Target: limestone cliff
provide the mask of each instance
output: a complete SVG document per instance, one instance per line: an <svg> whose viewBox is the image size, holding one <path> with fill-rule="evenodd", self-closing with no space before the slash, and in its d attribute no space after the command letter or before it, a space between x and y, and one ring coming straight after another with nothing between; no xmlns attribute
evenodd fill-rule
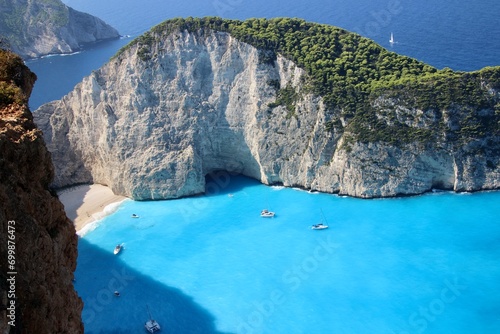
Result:
<svg viewBox="0 0 500 334"><path fill-rule="evenodd" d="M67 218L62 205L54 193L48 189L53 177L53 167L50 156L45 146L40 130L36 128L31 114L27 106L27 99L36 78L27 68L19 57L11 53L0 50L0 234L0 274L1 278L0 301L0 333L84 333L80 315L83 305L72 285L73 273L76 267L77 247L77 238L71 221ZM12 308L11 301L15 301L14 311L5 308Z"/></svg>
<svg viewBox="0 0 500 334"><path fill-rule="evenodd" d="M0 35L6 39L13 51L25 58L34 58L49 54L71 53L80 50L82 45L102 40L110 39L119 37L118 32L103 21L91 15L77 11L65 5L59 0L0 0Z"/></svg>
<svg viewBox="0 0 500 334"><path fill-rule="evenodd" d="M152 30L125 48L107 64L86 78L62 99L42 106L36 112L37 123L42 130L56 167L55 186L60 187L76 183L91 182L108 185L117 193L141 200L180 197L204 192L206 174L216 170L225 170L249 176L267 184L279 184L360 197L375 197L417 194L436 188L470 191L500 188L500 126L498 68L468 75L471 79L464 79L465 74L442 72L411 59L390 53L369 41L340 29L306 23L300 20L239 22L210 19L168 22ZM294 32L305 28L309 40L316 38L311 29L327 30L321 38L333 38L334 48L326 59L321 59L309 67L310 47L286 50ZM457 92L436 95L433 99L421 98L424 91L430 96L442 80ZM459 87L464 82L482 97L470 96ZM285 30L282 40L272 36L269 27ZM329 66L338 70L324 74L320 70ZM294 44L307 43L307 39L295 38ZM351 65L357 61L365 67L356 68ZM387 76L397 81L382 81ZM361 46L368 51L361 56ZM411 79L402 76L408 72Z"/></svg>

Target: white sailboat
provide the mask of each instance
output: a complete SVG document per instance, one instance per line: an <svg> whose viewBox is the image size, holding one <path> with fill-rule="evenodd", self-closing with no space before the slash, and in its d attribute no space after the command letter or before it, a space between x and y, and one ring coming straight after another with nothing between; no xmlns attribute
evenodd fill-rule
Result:
<svg viewBox="0 0 500 334"><path fill-rule="evenodd" d="M264 218L273 218L275 216L275 212L273 212L267 209L263 209L262 211L261 209L261 213L260 216ZM268 203L268 199L266 202ZM266 197L267 199L267 196Z"/></svg>
<svg viewBox="0 0 500 334"><path fill-rule="evenodd" d="M328 227L328 225L326 223L326 219L324 215L322 210L321 209L322 217L322 221L320 223L312 225L311 228L311 229L316 230L320 230L327 229Z"/></svg>
<svg viewBox="0 0 500 334"><path fill-rule="evenodd" d="M392 32L391 31L391 36L389 41L391 45L395 43L394 37Z"/></svg>

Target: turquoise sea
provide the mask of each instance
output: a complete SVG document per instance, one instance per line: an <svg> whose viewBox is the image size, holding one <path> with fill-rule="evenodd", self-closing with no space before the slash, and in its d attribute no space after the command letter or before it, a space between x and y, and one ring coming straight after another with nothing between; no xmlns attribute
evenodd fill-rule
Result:
<svg viewBox="0 0 500 334"><path fill-rule="evenodd" d="M162 326L162 333L261 333L266 334L387 333L391 334L426 333L500 333L500 192L465 194L438 192L412 197L392 199L364 200L262 185L251 179L223 173L207 180L207 195L161 202L136 202L128 200L113 208L114 213L95 223L81 234L75 287L85 303L83 314L86 333L141 333L148 314L147 307ZM121 47L154 25L168 18L213 15L236 18L291 16L339 26L373 39L382 46L442 68L469 71L500 64L500 26L498 22L500 2L496 0L463 1L455 0L312 0L308 1L244 0L175 1L171 0L64 0L71 7L99 16L118 29L125 38L93 45L74 55L49 57L26 62L39 77L30 102L32 110L45 102L60 98L85 76L102 65ZM325 219L330 229L315 232L309 226ZM264 219L258 214L266 207L277 212L276 218ZM113 249L119 242L124 248L120 255L113 255ZM391 46L388 39L392 31L397 42ZM131 219L133 212L141 217Z"/></svg>
<svg viewBox="0 0 500 334"><path fill-rule="evenodd" d="M430 193L422 196L379 200L364 200L280 187L269 187L247 178L222 173L207 182L209 191L207 195L177 200L154 202L136 202L127 200L111 215L95 224L80 237L75 287L85 303L83 317L87 333L140 333L148 316L147 307L167 333L305 333L309 334L336 333L500 333L500 192L457 194L445 192ZM260 218L260 210L266 207L276 212L275 218ZM312 230L310 225L324 221L330 226L325 230ZM122 252L114 256L113 251L116 244L123 244ZM119 297L112 295L115 290L121 292Z"/></svg>

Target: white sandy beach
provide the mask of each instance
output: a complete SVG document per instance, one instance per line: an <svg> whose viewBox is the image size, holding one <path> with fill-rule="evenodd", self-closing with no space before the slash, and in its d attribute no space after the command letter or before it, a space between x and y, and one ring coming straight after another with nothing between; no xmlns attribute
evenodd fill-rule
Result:
<svg viewBox="0 0 500 334"><path fill-rule="evenodd" d="M83 185L63 190L58 193L60 201L63 203L67 215L75 224L76 231L80 231L84 226L103 217L106 206L114 203L118 203L126 199L126 197L114 194L111 189L105 186L97 184L91 185Z"/></svg>

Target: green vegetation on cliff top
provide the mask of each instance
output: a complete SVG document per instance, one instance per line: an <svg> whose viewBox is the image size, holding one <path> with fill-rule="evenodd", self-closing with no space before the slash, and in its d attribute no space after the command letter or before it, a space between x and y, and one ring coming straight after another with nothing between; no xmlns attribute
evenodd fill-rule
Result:
<svg viewBox="0 0 500 334"><path fill-rule="evenodd" d="M390 142L394 144L415 141L424 142L435 139L436 129L413 128L401 122L394 122L390 126L378 118L373 102L381 97L388 98L407 108L428 111L446 110L459 107L468 112L457 134L463 141L486 134L500 135L500 106L498 93L500 89L500 67L488 68L471 73L455 72L449 69L439 70L420 61L388 51L366 38L333 26L308 22L300 19L283 18L271 19L251 19L244 21L207 17L168 20L156 26L120 51L116 56L137 43L141 59L150 59L149 48L154 42L180 30L207 32L211 30L230 33L235 38L259 48L262 63L272 64L278 53L294 62L307 71L311 81L307 86L315 93L323 97L330 110L336 111L327 125L327 131L339 130L339 117L348 121L347 130L355 136L357 140ZM284 99L294 92L278 91L278 100L272 107L281 103L291 112L293 99ZM495 110L493 114L479 112L486 109Z"/></svg>

